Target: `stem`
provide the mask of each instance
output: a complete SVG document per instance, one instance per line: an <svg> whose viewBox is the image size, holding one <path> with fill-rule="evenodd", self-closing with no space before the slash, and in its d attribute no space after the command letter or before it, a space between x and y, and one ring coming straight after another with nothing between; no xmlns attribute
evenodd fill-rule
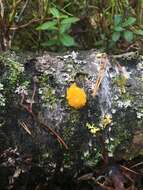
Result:
<svg viewBox="0 0 143 190"><path fill-rule="evenodd" d="M19 14L17 22L18 24L20 20L28 4L30 0L26 0L26 1ZM12 40L13 40L15 35L15 31L14 29L12 36Z"/></svg>
<svg viewBox="0 0 143 190"><path fill-rule="evenodd" d="M136 8L137 18L137 22L139 25L143 23L143 0L138 0L137 3Z"/></svg>
<svg viewBox="0 0 143 190"><path fill-rule="evenodd" d="M109 161L108 152L105 142L104 138L101 134L99 137L99 142L101 146L101 152L103 160L105 165L108 165Z"/></svg>
<svg viewBox="0 0 143 190"><path fill-rule="evenodd" d="M38 23L42 21L49 21L50 19L51 18L46 18L44 19L33 19L26 23L19 26L13 26L9 29L12 30L16 30L25 28L32 24Z"/></svg>

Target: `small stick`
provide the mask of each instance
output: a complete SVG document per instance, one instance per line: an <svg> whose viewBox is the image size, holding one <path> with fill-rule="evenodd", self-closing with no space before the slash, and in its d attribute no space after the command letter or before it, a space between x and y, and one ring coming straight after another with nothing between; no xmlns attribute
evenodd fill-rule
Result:
<svg viewBox="0 0 143 190"><path fill-rule="evenodd" d="M93 90L93 94L92 94L94 98L96 96L101 83L104 77L104 74L106 70L107 62L108 62L107 55L105 55L103 54L100 61L100 68L96 82Z"/></svg>
<svg viewBox="0 0 143 190"><path fill-rule="evenodd" d="M24 28L29 26L30 25L35 23L35 24L40 22L43 21L49 21L50 19L51 18L47 18L45 19L32 19L28 22L24 24L18 26L14 26L10 27L10 30L16 30Z"/></svg>
<svg viewBox="0 0 143 190"><path fill-rule="evenodd" d="M105 190L116 190L111 187L108 187L103 184L99 182L96 182L99 186Z"/></svg>
<svg viewBox="0 0 143 190"><path fill-rule="evenodd" d="M31 136L32 136L32 133L31 132L25 123L26 122L20 122L20 126L22 126L27 133Z"/></svg>
<svg viewBox="0 0 143 190"><path fill-rule="evenodd" d="M135 174L139 174L139 173L132 170L122 165L120 165L121 168L125 170Z"/></svg>
<svg viewBox="0 0 143 190"><path fill-rule="evenodd" d="M51 132L53 136L55 136L58 140L65 148L66 149L68 149L68 147L61 137L50 127L42 123L40 123L41 127L42 125L43 127L49 129L47 130Z"/></svg>
<svg viewBox="0 0 143 190"><path fill-rule="evenodd" d="M139 167L137 166L143 165L143 162L139 162L141 163L138 163L130 167L132 168Z"/></svg>
<svg viewBox="0 0 143 190"><path fill-rule="evenodd" d="M34 87L32 96L31 100L33 101L30 102L30 106L28 103L28 105L24 105L24 102L25 96L26 95L22 94L22 98L21 99L20 104L23 108L27 110L27 112L31 114L34 120L38 122L39 124L45 128L47 128L49 132L50 131L51 132L53 136L55 136L60 143L66 148L64 149L68 149L68 147L64 141L58 134L58 133L55 132L52 128L48 126L43 123L39 122L34 113L33 114L33 110L32 107L36 91L36 85L34 81Z"/></svg>
<svg viewBox="0 0 143 190"><path fill-rule="evenodd" d="M31 100L29 107L29 108L32 112L32 106L33 104L36 91L36 85L34 80L34 85L33 92Z"/></svg>

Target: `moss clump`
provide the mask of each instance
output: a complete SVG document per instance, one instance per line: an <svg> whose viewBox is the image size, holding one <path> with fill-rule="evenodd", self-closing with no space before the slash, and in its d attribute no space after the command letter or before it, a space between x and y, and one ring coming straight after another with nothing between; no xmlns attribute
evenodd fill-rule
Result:
<svg viewBox="0 0 143 190"><path fill-rule="evenodd" d="M122 94L126 93L126 89L127 79L124 75L121 74L117 76L116 77L114 80L114 84L115 84L119 87L120 91L121 95Z"/></svg>
<svg viewBox="0 0 143 190"><path fill-rule="evenodd" d="M56 103L57 98L55 94L55 89L54 89L48 85L47 87L40 88L39 91L40 96L41 94L41 99L43 103L53 105Z"/></svg>
<svg viewBox="0 0 143 190"><path fill-rule="evenodd" d="M42 105L46 105L48 104L52 106L56 104L57 99L56 94L56 89L53 87L51 86L53 85L51 81L52 76L49 74L45 73L39 76L38 77L39 91L38 93L40 97L42 104Z"/></svg>
<svg viewBox="0 0 143 190"><path fill-rule="evenodd" d="M121 97L123 101L131 101L132 102L134 98L129 92L127 92L123 94L122 95Z"/></svg>

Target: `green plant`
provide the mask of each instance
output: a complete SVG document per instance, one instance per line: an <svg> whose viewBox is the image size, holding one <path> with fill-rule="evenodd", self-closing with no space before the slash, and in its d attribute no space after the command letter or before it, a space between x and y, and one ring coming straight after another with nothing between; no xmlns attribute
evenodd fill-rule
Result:
<svg viewBox="0 0 143 190"><path fill-rule="evenodd" d="M136 22L136 18L135 17L131 17L131 16L124 20L122 16L123 15L115 15L114 18L114 23L112 37L112 41L116 43L121 38L122 38L129 42L133 41L134 38L134 34L139 35L143 35L143 30L139 29L135 29L134 27Z"/></svg>
<svg viewBox="0 0 143 190"><path fill-rule="evenodd" d="M23 2L20 0L3 1L1 0L0 3L0 51L5 51L11 48L12 43L15 36L15 34L17 27L14 28L12 27L18 25L21 20L22 20L23 14L25 11L29 2L29 0L27 0Z"/></svg>
<svg viewBox="0 0 143 190"><path fill-rule="evenodd" d="M20 0L10 0L4 1L0 0L0 51L5 51L11 49L18 51L19 50L35 50L40 49L43 45L48 50L59 50L61 46L71 47L75 45L74 39L70 35L71 27L80 17L80 21L72 28L72 35L77 37L78 48L83 49L100 48L104 51L121 52L128 48L129 49L135 47L142 50L143 22L143 0L134 1L124 0L89 1L83 0L75 1L77 0L57 0L37 0L33 1L27 0L24 1ZM114 17L122 17L120 22L116 26ZM45 28L47 24L47 29L43 29L35 31L35 27L39 25ZM130 43L124 43L124 38L127 41L132 42L132 46ZM125 26L121 26L125 22L130 23ZM63 19L67 19L65 25L64 23ZM117 48L113 48L117 44ZM120 43L116 43L120 41Z"/></svg>
<svg viewBox="0 0 143 190"><path fill-rule="evenodd" d="M72 24L76 23L79 19L76 17L70 16L67 14L65 14L58 10L57 8L53 7L54 8L50 8L50 12L52 16L52 20L50 21L45 22L41 24L37 27L37 30L49 31L51 35L50 38L52 38L46 41L47 42L42 43L43 46L55 46L53 45L62 46L67 46L65 47L75 46L76 44L73 37L68 34Z"/></svg>
<svg viewBox="0 0 143 190"><path fill-rule="evenodd" d="M0 0L0 51L6 51L12 48L13 49L21 49L21 47L28 47L29 42L30 42L30 46L35 47L35 45L37 49L38 45L37 38L40 39L40 35L38 31L33 37L33 31L35 31L35 25L33 28L32 25L39 23L40 23L44 20L48 20L49 19L48 14L49 0L38 0L34 1L26 0L25 1L19 0L10 0L6 1ZM22 29L25 29L26 27L27 29L23 31Z"/></svg>

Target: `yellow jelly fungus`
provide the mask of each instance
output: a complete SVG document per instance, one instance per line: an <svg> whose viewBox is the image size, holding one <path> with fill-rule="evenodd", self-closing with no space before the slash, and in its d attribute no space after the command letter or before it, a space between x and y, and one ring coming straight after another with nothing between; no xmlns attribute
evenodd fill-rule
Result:
<svg viewBox="0 0 143 190"><path fill-rule="evenodd" d="M85 106L87 99L85 92L82 88L80 88L75 84L77 83L73 83L67 90L66 99L67 97L68 104L72 107L76 109L79 109L83 107L84 106Z"/></svg>

